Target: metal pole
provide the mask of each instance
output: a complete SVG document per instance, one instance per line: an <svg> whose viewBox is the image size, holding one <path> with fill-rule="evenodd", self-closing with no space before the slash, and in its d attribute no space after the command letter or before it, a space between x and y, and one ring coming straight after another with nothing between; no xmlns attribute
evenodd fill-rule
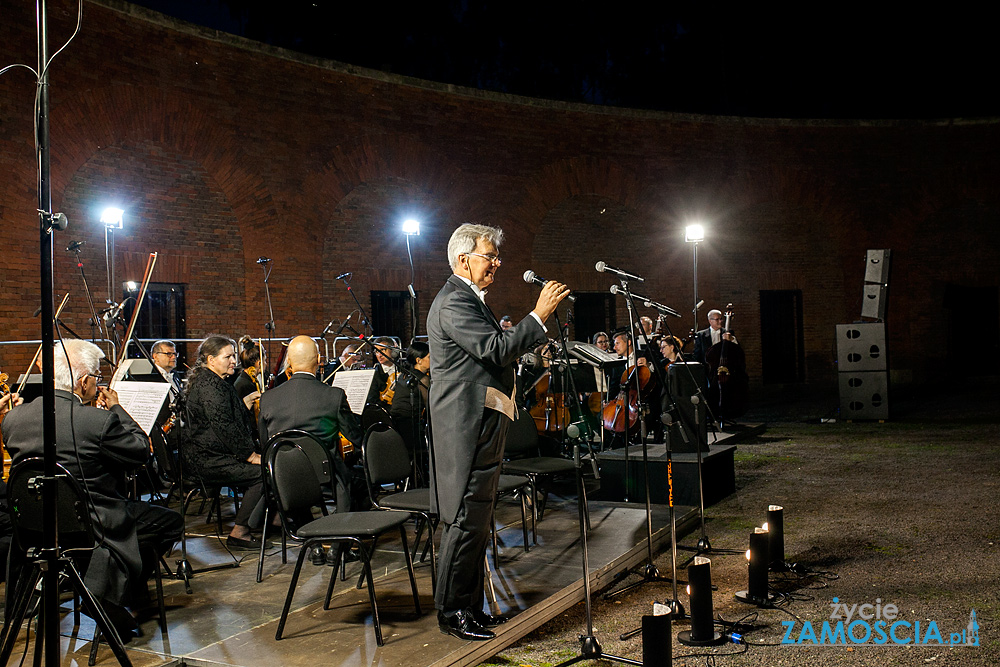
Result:
<svg viewBox="0 0 1000 667"><path fill-rule="evenodd" d="M60 663L59 647L58 578L57 556L58 542L56 509L57 505L57 487L55 483L56 443L54 377L53 361L54 335L52 208L51 201L50 164L48 57L47 34L47 10L45 0L37 0L36 13L38 36L38 55L37 126L36 145L38 165L38 192L41 302L40 321L42 346L43 404L43 446L45 478L43 482L43 546L47 563L42 587L43 646L46 667L57 667Z"/></svg>

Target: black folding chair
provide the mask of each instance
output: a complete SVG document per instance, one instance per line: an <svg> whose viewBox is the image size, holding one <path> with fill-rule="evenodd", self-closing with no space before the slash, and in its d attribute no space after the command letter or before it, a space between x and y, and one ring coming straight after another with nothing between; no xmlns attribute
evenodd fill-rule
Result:
<svg viewBox="0 0 1000 667"><path fill-rule="evenodd" d="M301 448L311 462L316 479L321 485L325 498L335 493L333 488L334 478L330 450L321 440L308 432L296 429L290 429L274 434L263 447L264 451L281 444L295 445ZM265 496L268 500L265 507L264 525L262 531L260 555L258 563L256 582L260 583L262 579L267 537L272 524L272 502L275 497L265 477ZM281 541L282 564L287 564L287 540L289 533L282 522Z"/></svg>
<svg viewBox="0 0 1000 667"><path fill-rule="evenodd" d="M534 421L529 413L522 409L519 413L519 418L511 425L505 449L505 460L503 464L503 472L528 477L532 501L532 541L537 544L537 535L536 524L543 517L548 495L547 481L558 475L575 475L575 466L573 461L559 457L540 456L538 435Z"/></svg>
<svg viewBox="0 0 1000 667"><path fill-rule="evenodd" d="M428 535L421 561L430 553L432 580L436 587L436 565L433 540L439 518L430 511L430 488L405 488L412 471L409 455L402 437L398 432L384 424L374 424L367 431L362 449L364 469L372 505L377 509L406 512L416 519L416 526L412 557L416 557L424 525L428 527ZM391 485L398 489L401 485L405 490L384 494L380 493L384 485Z"/></svg>
<svg viewBox="0 0 1000 667"><path fill-rule="evenodd" d="M321 483L316 477L313 462L300 443L279 440L269 443L264 453L264 469L265 483L276 503L284 528L292 539L302 542L276 633L276 641L281 639L303 562L311 547L325 542L340 543L346 547L357 546L367 582L377 644L384 645L379 617L371 567L371 553L365 544L370 542L372 552L378 537L395 527L399 532L417 614L421 614L419 598L404 525L410 519L407 514L400 512L352 512L329 514L324 499ZM324 609L329 609L338 569L334 567L332 571L324 603ZM296 523L305 511L312 511L318 506L323 516L301 525Z"/></svg>

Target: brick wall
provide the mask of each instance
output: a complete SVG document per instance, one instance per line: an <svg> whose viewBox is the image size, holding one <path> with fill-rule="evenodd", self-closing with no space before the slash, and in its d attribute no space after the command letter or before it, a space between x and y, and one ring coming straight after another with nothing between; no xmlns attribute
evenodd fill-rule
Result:
<svg viewBox="0 0 1000 667"><path fill-rule="evenodd" d="M889 328L894 367L923 377L942 360L941 322L945 284L997 286L999 122L818 122L699 117L587 107L453 89L289 54L184 25L113 0L85 4L84 30L51 66L53 206L69 214L71 227L56 236L56 289L73 293L65 320L78 331L86 331L86 304L74 258L61 250L72 240L86 241L82 255L93 290L104 299L104 241L98 211L111 202L126 210L126 229L117 235L119 281L140 278L148 252L160 252L155 281L187 284L187 333L262 334L267 317L259 255L274 258L270 284L278 335L318 332L353 309L353 301L336 274L352 270L351 286L367 309L369 290L404 290L410 279L400 221L409 214L424 220L423 232L412 244L422 315L447 274L446 238L458 223L471 220L502 225L507 233L503 267L490 299L495 311L526 314L537 291L519 280L525 268L580 289L606 291L613 280L592 270L597 260L631 268L648 278L641 291L686 313L692 300L692 249L683 242L683 226L693 218L704 220L711 234L699 251L699 296L712 308L733 301L752 376L759 376L759 290L798 289L803 293L807 382L830 382L833 371L833 325L858 318L866 247L894 249ZM14 69L0 77L0 340L37 338L38 253L31 109L34 90L29 73ZM0 22L0 63L35 62L32 8L13 2ZM71 8L51 12L50 43L62 44L76 18ZM19 373L26 351L0 345L0 367Z"/></svg>

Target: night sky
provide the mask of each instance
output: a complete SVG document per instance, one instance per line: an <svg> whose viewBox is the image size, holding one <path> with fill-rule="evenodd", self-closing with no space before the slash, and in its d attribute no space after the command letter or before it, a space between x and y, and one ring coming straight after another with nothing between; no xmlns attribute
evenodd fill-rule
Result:
<svg viewBox="0 0 1000 667"><path fill-rule="evenodd" d="M995 24L977 13L938 9L918 13L869 5L864 11L840 5L802 5L769 14L758 7L737 10L701 3L575 3L511 0L465 0L395 3L282 0L135 0L137 4L195 23L297 51L388 72L465 86L550 99L689 113L798 118L940 118L1000 116L1000 103L994 90L997 66Z"/></svg>

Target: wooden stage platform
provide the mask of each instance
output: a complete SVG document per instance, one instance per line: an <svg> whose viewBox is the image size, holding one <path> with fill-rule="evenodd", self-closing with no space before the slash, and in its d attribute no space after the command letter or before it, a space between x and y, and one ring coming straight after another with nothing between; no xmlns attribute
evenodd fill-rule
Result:
<svg viewBox="0 0 1000 667"><path fill-rule="evenodd" d="M163 637L154 616L141 623L146 635L133 639L126 649L136 666L185 665L265 667L284 666L414 666L477 665L583 599L582 565L575 485L570 481L554 488L543 520L538 524L538 544L523 552L518 504L501 500L497 517L502 547L498 564L491 561L499 611L516 615L500 628L496 638L488 642L465 642L438 632L428 563L417 564L417 580L423 614L415 615L398 539L381 544L374 560L375 584L386 645L376 646L367 591L354 588L361 567L349 564L347 581L338 582L330 611L322 610L322 597L332 569L305 563L282 641L275 641L274 633L294 564L282 565L278 548L265 559L263 582L255 583L257 554L236 553L242 560L239 568L197 574L192 580L193 594L187 594L181 580L164 581L169 631ZM644 504L591 500L590 566L594 591L608 585L616 574L646 562ZM194 569L232 560L202 516L188 516L189 556ZM73 627L69 600L64 600L62 626L64 665L86 665L94 624L85 616L79 629ZM653 505L654 549L658 551L669 544L668 510L664 505ZM691 507L678 507L679 530L695 524L698 513ZM98 655L98 665L114 665L117 661L104 643ZM13 660L24 650L23 630ZM588 489L598 483L589 479Z"/></svg>

